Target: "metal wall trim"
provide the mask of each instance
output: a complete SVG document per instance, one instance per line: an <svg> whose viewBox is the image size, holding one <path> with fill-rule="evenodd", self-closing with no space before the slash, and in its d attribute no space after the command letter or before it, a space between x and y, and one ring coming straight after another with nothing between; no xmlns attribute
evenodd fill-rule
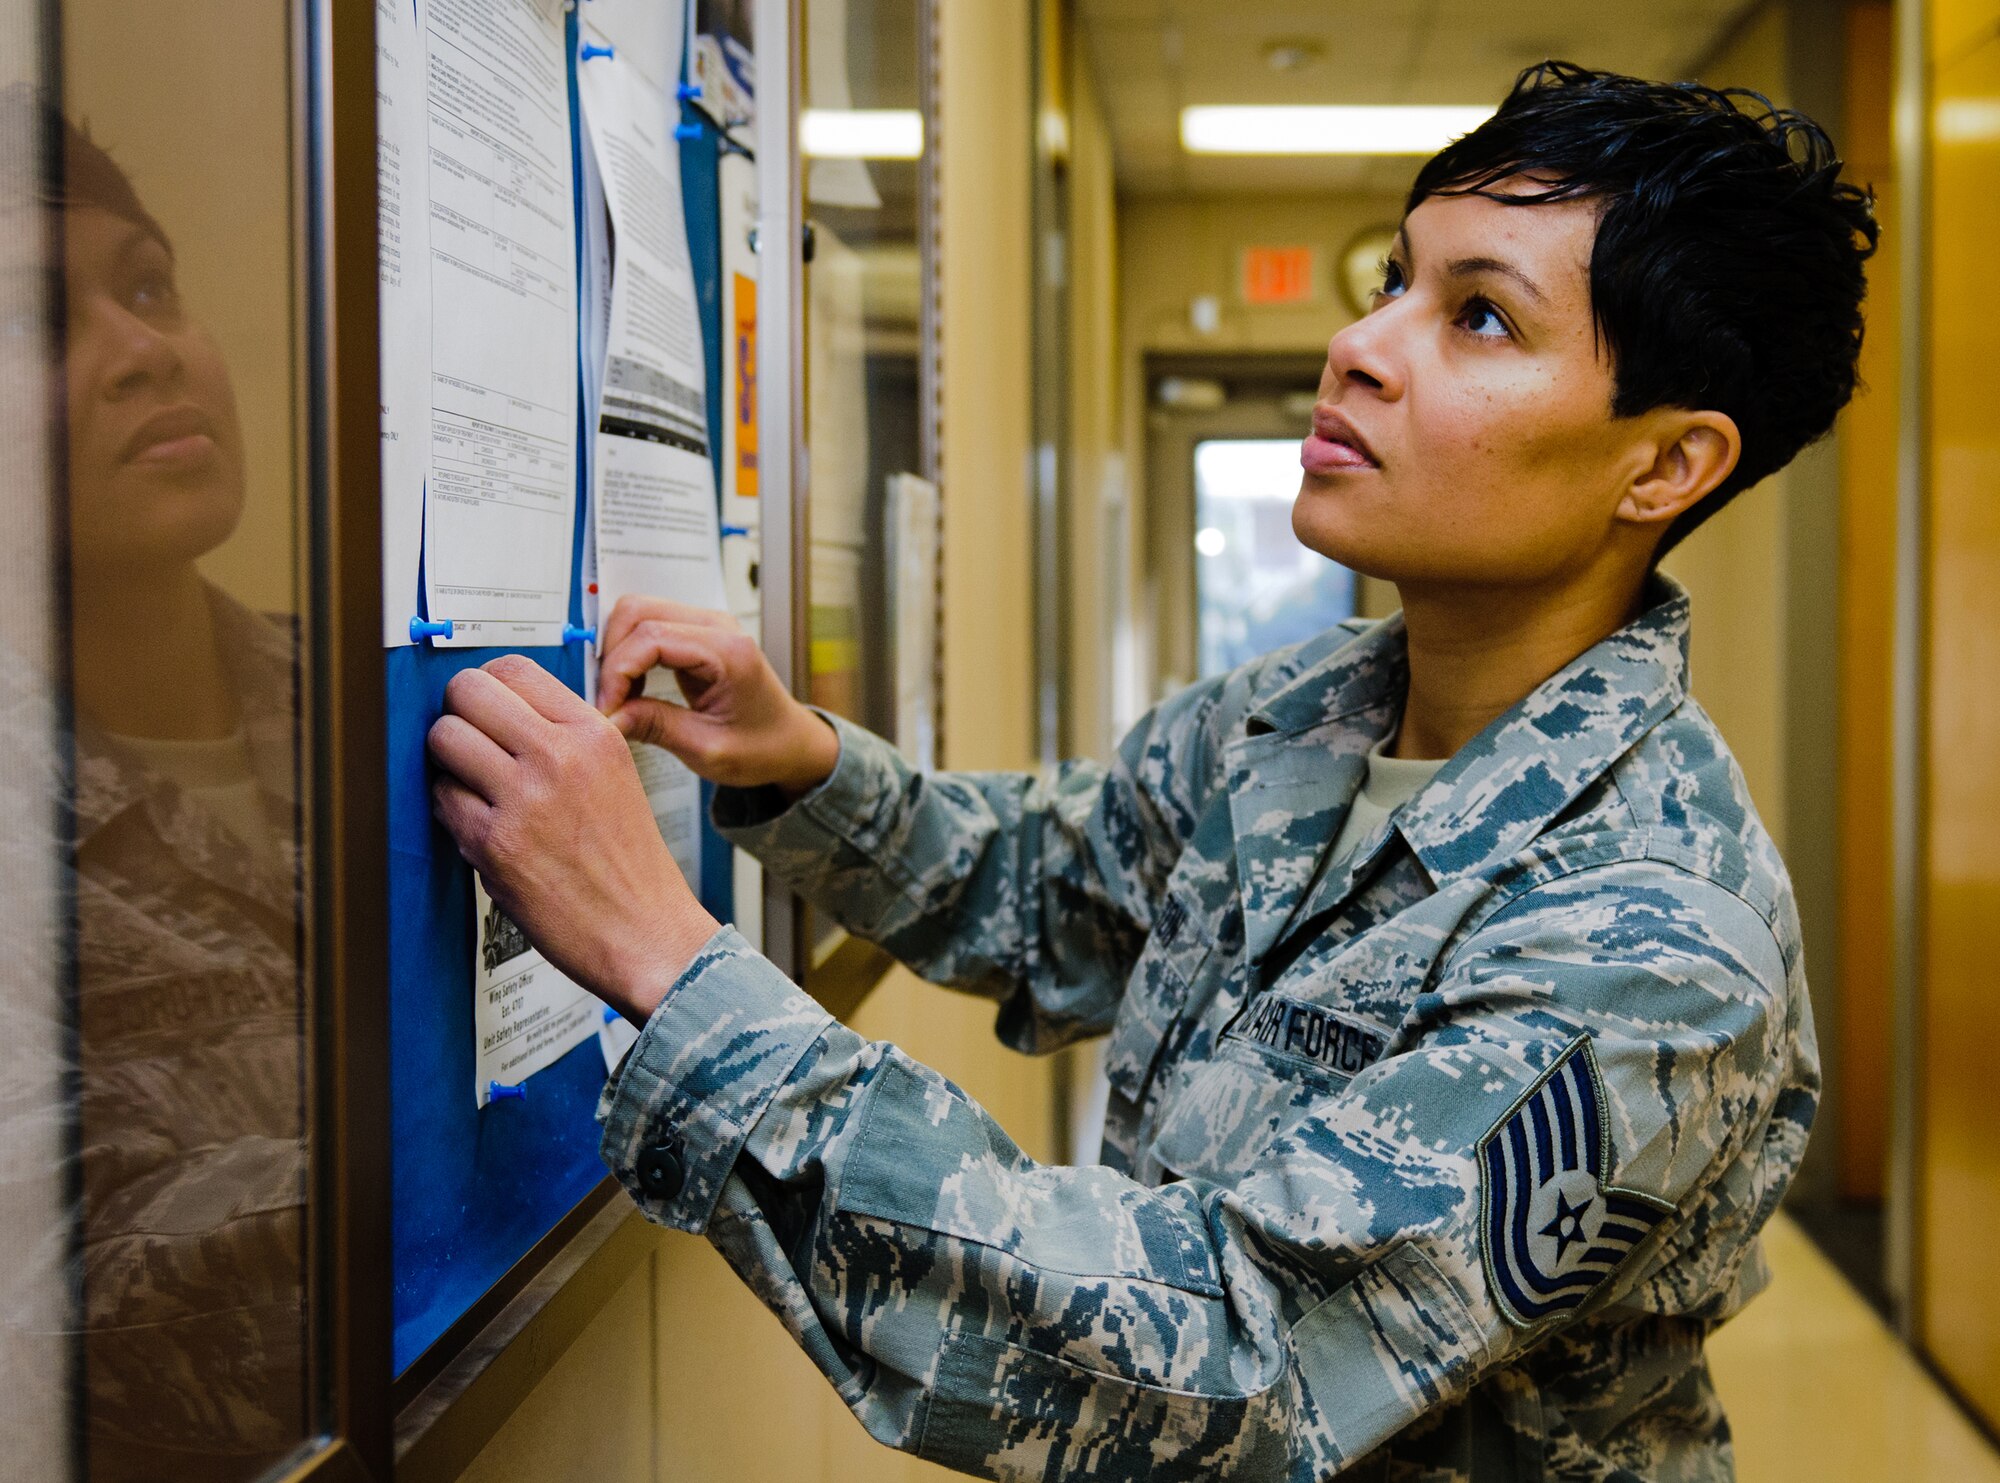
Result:
<svg viewBox="0 0 2000 1483"><path fill-rule="evenodd" d="M1918 1341L1922 1274L1919 1262L1922 1035L1925 989L1925 898L1928 712L1930 239L1929 108L1930 0L1897 0L1893 143L1904 239L1899 304L1902 323L1898 373L1899 413L1891 736L1891 977L1893 1028L1889 1154L1885 1214L1885 1277L1896 1327L1906 1340Z"/></svg>
<svg viewBox="0 0 2000 1483"><path fill-rule="evenodd" d="M308 644L312 1006L315 1111L311 1224L314 1320L320 1345L313 1397L329 1447L299 1474L388 1480L391 1474L389 1164L386 906L381 865L387 854L381 582L377 142L375 8L317 1L294 12L301 104L294 109L307 290L303 409L307 445Z"/></svg>
<svg viewBox="0 0 2000 1483"><path fill-rule="evenodd" d="M756 370L761 521L760 577L762 646L769 661L794 695L804 697L810 691L808 465L805 437L805 314L803 186L796 129L802 82L802 8L797 0L754 0L758 84L755 135L758 194L758 349ZM809 967L801 901L768 873L764 877L763 926L765 955L801 984Z"/></svg>

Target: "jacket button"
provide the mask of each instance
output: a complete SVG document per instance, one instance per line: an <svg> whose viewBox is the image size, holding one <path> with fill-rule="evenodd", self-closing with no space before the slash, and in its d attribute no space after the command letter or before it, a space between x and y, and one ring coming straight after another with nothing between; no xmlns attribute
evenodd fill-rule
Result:
<svg viewBox="0 0 2000 1483"><path fill-rule="evenodd" d="M677 1139L646 1147L636 1161L637 1178L641 1188L649 1196L662 1200L671 1200L679 1194L684 1184L685 1174Z"/></svg>

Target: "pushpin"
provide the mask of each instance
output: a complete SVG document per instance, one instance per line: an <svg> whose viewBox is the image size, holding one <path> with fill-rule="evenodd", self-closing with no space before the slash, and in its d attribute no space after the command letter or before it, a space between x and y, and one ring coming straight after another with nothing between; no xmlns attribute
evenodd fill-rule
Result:
<svg viewBox="0 0 2000 1483"><path fill-rule="evenodd" d="M525 1085L507 1085L494 1081L489 1081L488 1090L488 1103L513 1099L525 1099Z"/></svg>
<svg viewBox="0 0 2000 1483"><path fill-rule="evenodd" d="M615 50L612 46L586 42L581 47L578 54L581 61L586 61L600 57L609 59L615 55Z"/></svg>
<svg viewBox="0 0 2000 1483"><path fill-rule="evenodd" d="M683 141L696 141L702 137L702 131L699 123L686 122L676 125L674 131L675 139Z"/></svg>
<svg viewBox="0 0 2000 1483"><path fill-rule="evenodd" d="M611 1006L607 1005L603 1007L602 1019L605 1024L615 1023L619 1017L619 1012Z"/></svg>
<svg viewBox="0 0 2000 1483"><path fill-rule="evenodd" d="M594 642L598 633L595 627L578 626L566 623L563 630L563 643Z"/></svg>
<svg viewBox="0 0 2000 1483"><path fill-rule="evenodd" d="M453 623L451 619L431 621L420 618L412 618L409 628L410 635L413 642L420 642L426 638L440 637L449 638L453 636Z"/></svg>
<svg viewBox="0 0 2000 1483"><path fill-rule="evenodd" d="M741 525L723 524L720 528L720 533L722 537L737 536L747 537L750 533L749 527Z"/></svg>
<svg viewBox="0 0 2000 1483"><path fill-rule="evenodd" d="M676 93L677 99L683 103L699 99L703 96L703 89L701 84L697 82L682 82L677 86Z"/></svg>

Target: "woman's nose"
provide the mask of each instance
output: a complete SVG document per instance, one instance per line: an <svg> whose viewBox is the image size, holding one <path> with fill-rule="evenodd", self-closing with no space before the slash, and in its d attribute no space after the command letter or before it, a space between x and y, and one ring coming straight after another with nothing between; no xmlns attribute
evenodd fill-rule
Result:
<svg viewBox="0 0 2000 1483"><path fill-rule="evenodd" d="M101 394L110 400L120 400L155 382L172 382L182 370L182 361L172 336L122 305L100 301L84 326L83 344L72 343L69 354L89 356L93 341L101 348L101 367L96 378Z"/></svg>
<svg viewBox="0 0 2000 1483"><path fill-rule="evenodd" d="M1342 329L1333 336L1328 348L1328 365L1336 382L1366 389L1394 400L1402 394L1405 378L1396 344L1400 331L1399 304L1389 303Z"/></svg>

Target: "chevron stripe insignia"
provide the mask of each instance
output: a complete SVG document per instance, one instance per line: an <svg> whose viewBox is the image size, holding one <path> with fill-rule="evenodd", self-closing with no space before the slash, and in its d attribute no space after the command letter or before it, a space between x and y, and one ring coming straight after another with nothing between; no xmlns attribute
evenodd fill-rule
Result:
<svg viewBox="0 0 2000 1483"><path fill-rule="evenodd" d="M1613 1153L1601 1080L1587 1038L1579 1036L1479 1143L1485 1263L1492 1295L1508 1320L1524 1328L1576 1308L1586 1300L1674 1208L1656 1197L1608 1185Z"/></svg>

